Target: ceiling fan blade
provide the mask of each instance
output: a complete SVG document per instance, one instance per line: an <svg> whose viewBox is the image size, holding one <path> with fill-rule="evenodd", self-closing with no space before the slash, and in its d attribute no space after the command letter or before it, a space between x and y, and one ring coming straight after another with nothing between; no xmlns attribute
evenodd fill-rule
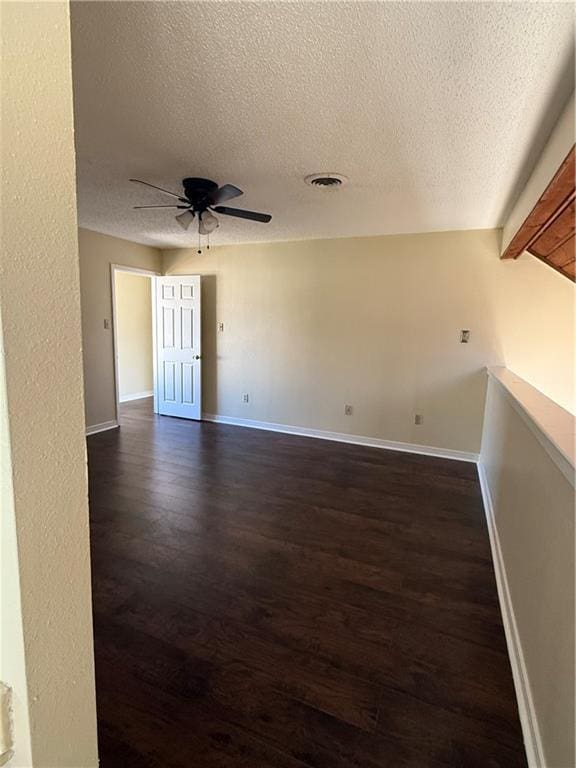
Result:
<svg viewBox="0 0 576 768"><path fill-rule="evenodd" d="M271 215L240 209L219 205L214 207L214 210L219 213L245 219L266 223L270 222L272 217Z"/></svg>
<svg viewBox="0 0 576 768"><path fill-rule="evenodd" d="M188 209L183 213L176 216L175 219L181 227L185 230L187 230L192 222L194 220L195 216L194 212Z"/></svg>
<svg viewBox="0 0 576 768"><path fill-rule="evenodd" d="M146 205L142 206L133 206L134 209L148 209L167 208L184 209L188 207L184 205Z"/></svg>
<svg viewBox="0 0 576 768"><path fill-rule="evenodd" d="M159 187L155 185L148 183L148 182L136 179L130 179L130 181L148 186L159 191L177 198L179 201L187 203L187 199L177 194Z"/></svg>
<svg viewBox="0 0 576 768"><path fill-rule="evenodd" d="M226 184L219 188L216 194L213 199L213 205L219 204L240 196L243 194L243 191L233 185L229 184Z"/></svg>

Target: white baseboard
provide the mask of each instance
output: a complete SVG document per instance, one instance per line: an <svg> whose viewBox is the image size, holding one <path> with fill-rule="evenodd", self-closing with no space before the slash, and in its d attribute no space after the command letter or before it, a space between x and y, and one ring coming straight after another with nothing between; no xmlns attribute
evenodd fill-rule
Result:
<svg viewBox="0 0 576 768"><path fill-rule="evenodd" d="M147 398L154 397L154 391L145 391L129 395L120 396L119 399L120 403L132 401Z"/></svg>
<svg viewBox="0 0 576 768"><path fill-rule="evenodd" d="M489 535L501 611L517 700L522 731L529 768L542 768L546 766L540 732L533 701L529 680L508 583L505 565L495 520L494 510L487 477L483 465L479 461L478 471Z"/></svg>
<svg viewBox="0 0 576 768"><path fill-rule="evenodd" d="M263 430L334 441L384 449L456 460L474 462L478 462L478 454L415 444L391 441L377 438L361 436L309 428L286 425L204 413L201 417L206 421Z"/></svg>
<svg viewBox="0 0 576 768"><path fill-rule="evenodd" d="M86 427L86 436L109 430L114 429L119 427L118 420L112 420L105 422Z"/></svg>

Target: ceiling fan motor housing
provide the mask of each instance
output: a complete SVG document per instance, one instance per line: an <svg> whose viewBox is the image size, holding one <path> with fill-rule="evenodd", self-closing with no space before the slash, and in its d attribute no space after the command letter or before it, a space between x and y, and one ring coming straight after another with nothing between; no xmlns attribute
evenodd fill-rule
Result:
<svg viewBox="0 0 576 768"><path fill-rule="evenodd" d="M218 191L218 185L214 182L207 179L193 177L183 179L183 184L185 195L192 205L195 211L203 211L213 204L213 201Z"/></svg>

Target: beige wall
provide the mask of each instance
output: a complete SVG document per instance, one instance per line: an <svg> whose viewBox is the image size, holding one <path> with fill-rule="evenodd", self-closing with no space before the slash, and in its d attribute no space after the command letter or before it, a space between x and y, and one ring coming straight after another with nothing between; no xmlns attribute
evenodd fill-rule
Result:
<svg viewBox="0 0 576 768"><path fill-rule="evenodd" d="M153 358L151 280L135 273L115 271L116 322L116 330L119 388L120 399L144 393L151 393L153 389Z"/></svg>
<svg viewBox="0 0 576 768"><path fill-rule="evenodd" d="M80 274L82 305L82 324L86 422L88 427L116 420L113 335L111 323L108 329L104 328L104 318L111 321L112 309L111 276L111 265L115 264L151 270L160 272L161 262L160 253L156 249L87 230L79 229Z"/></svg>
<svg viewBox="0 0 576 768"><path fill-rule="evenodd" d="M491 381L487 401L481 459L492 502L494 519L499 539L504 567L538 724L545 758L544 765L554 768L566 768L575 764L574 743L574 488L511 404L508 396L497 383Z"/></svg>
<svg viewBox="0 0 576 768"><path fill-rule="evenodd" d="M16 689L16 755L11 765L68 768L97 766L97 754L82 373L70 42L68 2L1 3L2 40L1 127L2 208L0 306L2 321L6 386L3 418L7 417L8 436L2 437L2 468L3 535L11 524L9 542L3 542L2 578L12 578L18 563L19 601L12 591L9 604L2 603L2 678ZM9 589L18 590L18 580L13 580ZM25 669L27 691L22 690Z"/></svg>
<svg viewBox="0 0 576 768"><path fill-rule="evenodd" d="M204 411L215 414L314 428L472 452L479 451L483 415L486 365L505 363L567 405L573 405L573 284L530 256L510 264L499 260L500 231L475 231L216 247L198 257L195 249L164 251L164 268L167 274L203 274L203 377ZM471 330L470 344L459 344L460 329ZM414 426L414 413L423 413L424 425ZM344 403L354 406L353 416L344 416ZM244 391L250 394L250 403L241 403ZM224 333L217 333L218 322L224 322Z"/></svg>
<svg viewBox="0 0 576 768"><path fill-rule="evenodd" d="M502 354L502 362L509 368L570 412L576 413L575 364L576 336L575 331L575 305L576 291L574 283L527 253L516 260L494 260L491 266L491 299L497 321L497 332Z"/></svg>

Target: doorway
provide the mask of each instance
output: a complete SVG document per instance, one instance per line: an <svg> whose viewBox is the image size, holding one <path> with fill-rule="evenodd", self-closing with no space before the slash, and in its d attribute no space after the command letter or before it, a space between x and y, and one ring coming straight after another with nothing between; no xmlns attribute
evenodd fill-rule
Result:
<svg viewBox="0 0 576 768"><path fill-rule="evenodd" d="M119 265L111 265L115 392L116 396L116 419L120 424L121 405L132 401L153 399L153 411L158 414L197 420L202 419L201 396L202 385L201 350L201 279L199 275L159 276L157 272Z"/></svg>
<svg viewBox="0 0 576 768"><path fill-rule="evenodd" d="M121 404L132 401L152 399L154 395L155 385L154 299L154 279L158 273L151 271L119 265L111 265L112 294L112 311L116 400L116 417L120 422Z"/></svg>

